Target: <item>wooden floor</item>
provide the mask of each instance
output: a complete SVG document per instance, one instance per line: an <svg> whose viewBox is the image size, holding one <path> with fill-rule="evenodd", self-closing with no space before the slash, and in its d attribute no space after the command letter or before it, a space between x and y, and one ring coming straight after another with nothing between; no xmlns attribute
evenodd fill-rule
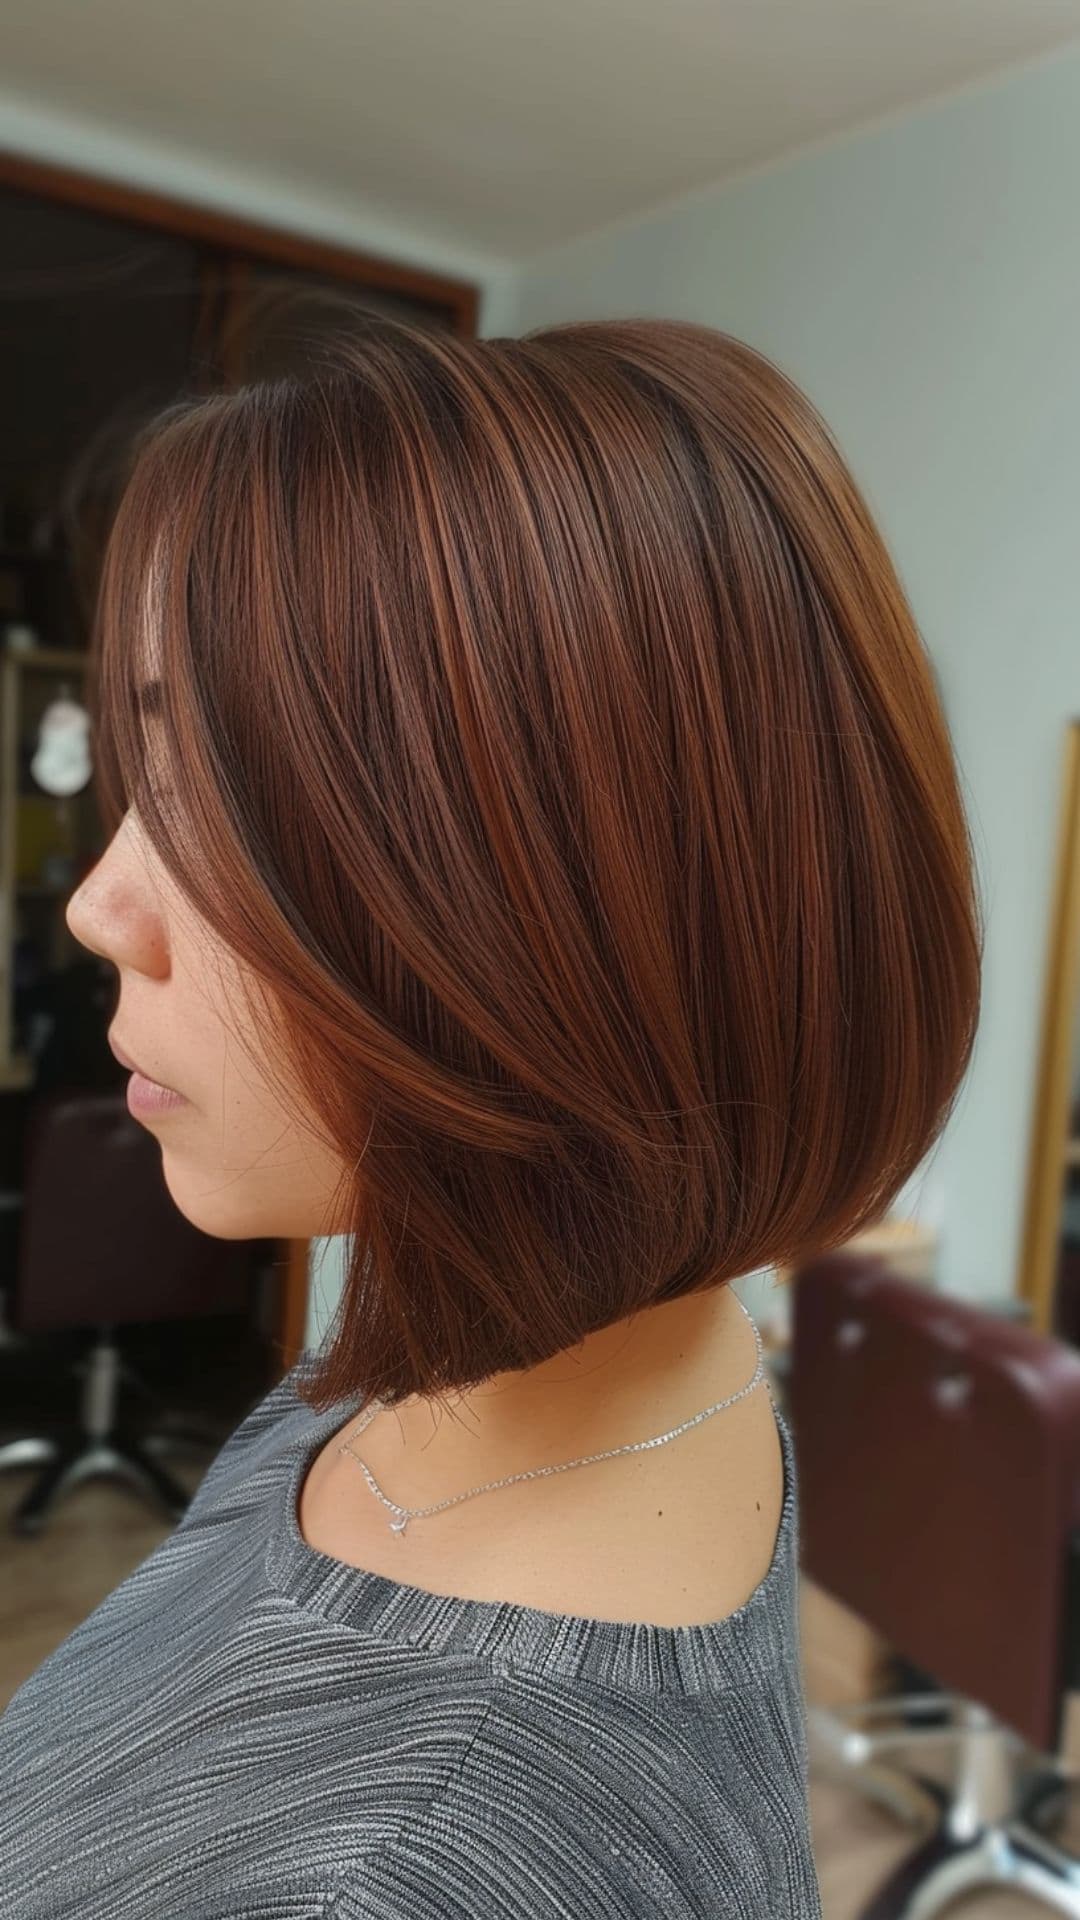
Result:
<svg viewBox="0 0 1080 1920"><path fill-rule="evenodd" d="M34 1477L30 1469L0 1473L0 1711L25 1676L168 1534L171 1526L125 1489L100 1480L78 1488L56 1508L41 1537L27 1539L10 1533L9 1516ZM854 1920L880 1879L917 1843L917 1834L901 1826L894 1815L845 1786L815 1776L810 1797L814 1842L826 1920ZM801 1595L804 1677L808 1701L829 1704L864 1698L872 1689L882 1650L857 1620L804 1578ZM949 1911L960 1920L1044 1920L1048 1910L1020 1895L984 1892L955 1903ZM168 1468L193 1493L212 1455L178 1452L169 1456Z"/></svg>

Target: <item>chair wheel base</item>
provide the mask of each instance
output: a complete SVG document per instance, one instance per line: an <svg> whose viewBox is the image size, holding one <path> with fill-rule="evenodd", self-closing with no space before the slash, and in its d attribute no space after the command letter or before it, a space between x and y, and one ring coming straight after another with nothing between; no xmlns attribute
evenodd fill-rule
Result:
<svg viewBox="0 0 1080 1920"><path fill-rule="evenodd" d="M53 1437L31 1436L0 1447L0 1470L45 1462L44 1468L15 1510L9 1524L13 1535L38 1536L60 1500L78 1484L100 1477L123 1481L175 1522L182 1519L191 1497L140 1439L118 1428L102 1439L89 1436L82 1429L70 1428Z"/></svg>
<svg viewBox="0 0 1080 1920"><path fill-rule="evenodd" d="M907 1856L860 1911L857 1920L935 1920L965 1895L997 1888L1022 1893L1048 1911L1080 1920L1080 1863L1037 1833L1011 1824L987 1828L970 1840L960 1841L938 1828Z"/></svg>

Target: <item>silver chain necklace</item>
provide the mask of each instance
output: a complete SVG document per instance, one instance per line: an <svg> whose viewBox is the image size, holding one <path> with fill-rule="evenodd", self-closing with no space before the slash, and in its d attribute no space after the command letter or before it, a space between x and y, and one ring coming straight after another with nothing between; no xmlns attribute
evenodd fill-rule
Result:
<svg viewBox="0 0 1080 1920"><path fill-rule="evenodd" d="M396 1517L389 1520L390 1530L402 1538L410 1519L429 1516L476 1495L518 1482L557 1473L622 1454L635 1452L660 1446L751 1392L764 1377L767 1390L771 1391L771 1385L765 1375L764 1355L759 1329L741 1300L735 1295L736 1301L753 1328L757 1351L757 1365L751 1380L735 1393L705 1409L668 1433L637 1443L632 1443L573 1461L531 1470L479 1486L423 1509L411 1509L398 1505L382 1492L365 1462L353 1452L352 1441L363 1433L377 1413L384 1409L383 1401L376 1401L365 1412L352 1437L342 1442L338 1452L350 1453L362 1470L372 1491Z"/></svg>

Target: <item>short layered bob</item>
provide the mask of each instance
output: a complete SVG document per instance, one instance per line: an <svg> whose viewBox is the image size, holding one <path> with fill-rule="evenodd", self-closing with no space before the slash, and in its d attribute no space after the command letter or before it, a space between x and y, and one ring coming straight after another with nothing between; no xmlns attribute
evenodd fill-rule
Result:
<svg viewBox="0 0 1080 1920"><path fill-rule="evenodd" d="M969 1063L978 1019L983 932L971 838L934 675L890 557L827 427L790 379L748 345L701 325L647 319L558 325L521 337L468 340L373 315L292 375L171 406L140 439L106 550L92 644L97 795L110 832L129 806L188 899L240 962L290 1075L346 1172L330 1230L348 1234L346 1287L303 1393L320 1410L359 1390L386 1402L464 1392L500 1371L527 1369L640 1310L836 1246L881 1215L940 1134ZM159 678L157 751L148 753L140 687Z"/></svg>

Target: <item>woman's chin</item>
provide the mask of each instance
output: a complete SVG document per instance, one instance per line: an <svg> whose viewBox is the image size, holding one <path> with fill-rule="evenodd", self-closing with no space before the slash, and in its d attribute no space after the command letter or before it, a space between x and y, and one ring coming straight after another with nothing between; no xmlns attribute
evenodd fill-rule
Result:
<svg viewBox="0 0 1080 1920"><path fill-rule="evenodd" d="M186 1163L182 1151L162 1142L162 1167L166 1186L177 1208L192 1225L214 1238L237 1241L261 1238L300 1239L314 1238L329 1231L308 1192L290 1193L284 1173L268 1168L252 1172L209 1172Z"/></svg>

